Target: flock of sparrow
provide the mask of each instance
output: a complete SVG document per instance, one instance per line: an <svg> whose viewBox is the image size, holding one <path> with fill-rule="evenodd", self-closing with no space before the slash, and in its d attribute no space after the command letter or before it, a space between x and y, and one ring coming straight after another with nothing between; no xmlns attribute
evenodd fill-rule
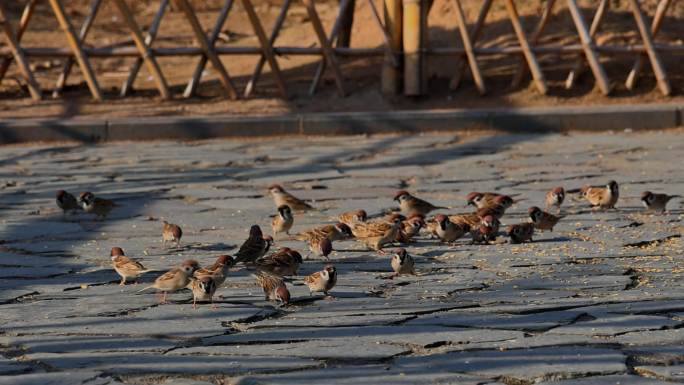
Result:
<svg viewBox="0 0 684 385"><path fill-rule="evenodd" d="M364 209L339 214L339 222L313 228L295 235L294 239L307 242L311 253L329 260L334 242L354 238L381 254L385 254L383 247L394 244L408 244L425 228L430 235L449 245L470 233L473 243L491 243L499 234L500 220L514 202L510 196L491 192L473 192L467 195L467 204L477 208L474 213L451 215L439 214L426 221L427 214L442 209L403 190L396 193L393 199L399 203L401 214L394 213L371 221ZM273 236L264 235L258 224L251 227L248 238L234 255L220 255L212 266L201 268L196 260L187 260L157 278L152 285L141 290L155 289L164 294L161 303L166 302L166 294L188 288L193 292L193 308L199 302L213 302L214 293L224 283L231 268L240 263L251 271L265 294L265 299L286 304L291 300L285 277L296 276L303 259L300 253L288 247L283 247L269 253L275 237L284 234L289 235L294 223L293 212L301 212L315 209L311 205L287 192L279 185L271 185L269 191L278 210L271 223ZM561 218L560 213L566 194L563 187L557 187L546 193L546 209L555 208L556 215L535 206L529 208L529 221L508 226L506 233L513 244L532 241L535 230L552 230ZM65 212L81 210L103 220L116 205L113 201L97 197L89 192L81 193L78 198L61 189L57 194L57 205ZM618 183L611 181L604 187L585 186L580 189L581 196L596 209L614 209L619 197ZM122 248L114 247L111 251L112 267L121 277L120 285L136 280L143 274L151 271L138 262L126 256ZM337 270L331 263L323 269L304 278L304 282L312 293L324 293L327 297L337 281ZM414 260L403 247L393 251L390 262L394 275L415 274ZM657 212L664 212L669 201L676 196L645 191L640 198L646 209ZM163 221L162 243L172 242L179 246L183 233L178 225Z"/></svg>

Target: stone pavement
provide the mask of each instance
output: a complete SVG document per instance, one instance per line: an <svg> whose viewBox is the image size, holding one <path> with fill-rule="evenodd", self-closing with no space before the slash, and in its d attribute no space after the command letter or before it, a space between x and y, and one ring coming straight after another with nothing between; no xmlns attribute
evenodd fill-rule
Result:
<svg viewBox="0 0 684 385"><path fill-rule="evenodd" d="M644 189L684 195L684 135L670 132L545 135L444 135L268 139L241 141L119 143L91 146L21 146L1 148L0 301L0 384L304 384L508 384L555 383L563 385L616 384L642 385L684 381L684 262L682 258L682 200L672 201L668 215L644 215L638 197ZM493 245L470 245L467 239L446 247L424 236L407 248L417 262L418 275L389 280L389 256L377 255L355 241L336 242L332 257L340 274L333 301L310 293L298 277L289 285L295 302L283 308L266 302L248 271L236 267L219 293L216 310L205 304L193 311L187 290L172 295L170 304L159 305L153 292L138 293L143 284L121 287L108 259L110 247L119 246L151 268L164 270L190 257L210 265L218 254L235 252L254 222L267 229L275 209L265 187L277 181L299 196L312 201L319 211L295 217L295 232L330 220L343 211L360 208L377 215L396 207L391 195L401 187L455 212L466 212L464 196L473 190L511 193L517 201L502 220L505 225L525 221L528 206L543 205L545 191L560 184L571 190L586 184L604 184L614 178L621 186L617 211L593 212L573 193L566 199L565 216L553 232L536 234L534 244L512 245L501 239ZM120 204L106 221L97 222L84 213L63 217L53 199L58 188L74 192L89 190ZM179 224L184 230L182 250L162 248L160 217ZM310 258L299 271L304 275L320 270L325 262ZM306 251L304 243L280 238L276 244ZM146 273L141 283L150 283L159 273Z"/></svg>

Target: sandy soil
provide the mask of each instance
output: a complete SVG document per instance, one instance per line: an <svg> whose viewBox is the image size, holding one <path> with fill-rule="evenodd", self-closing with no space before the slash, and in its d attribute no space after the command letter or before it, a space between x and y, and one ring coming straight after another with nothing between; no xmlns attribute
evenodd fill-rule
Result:
<svg viewBox="0 0 684 385"><path fill-rule="evenodd" d="M551 91L547 96L540 95L528 78L519 89L510 89L510 79L518 64L518 57L479 57L490 94L480 97L469 77L458 91L449 91L448 83L455 70L455 57L434 56L430 58L428 67L430 95L420 98L384 98L379 91L380 58L343 59L343 69L350 96L343 98L337 96L332 78L328 75L315 97L306 94L319 58L312 56L285 56L278 59L292 97L288 101L280 98L267 65L254 97L235 101L225 99L214 71L208 66L197 97L184 101L180 96L198 58L160 58L163 71L177 98L172 101L160 101L149 73L144 67L135 85L136 92L128 98L120 99L117 94L133 58L91 59L107 99L106 103L93 103L77 67L72 73L64 98L33 103L24 89L16 86L23 81L13 65L0 87L0 118L55 117L104 117L235 114L239 115L280 114L299 112L355 111L516 106L592 105L601 104L684 102L684 72L680 63L681 56L662 54L676 96L666 97L660 95L647 64L637 90L627 91L623 84L633 61L633 56L610 57L603 55L602 60L615 88L612 97L605 97L596 89L591 75L587 71L573 90L565 90L562 84L575 57L550 55L539 56ZM621 44L637 42L636 27L626 2L616 0L597 39L600 43ZM435 0L430 17L429 41L433 48L460 44L455 27L452 3L447 0ZM85 43L95 46L130 40L130 36L122 26L121 18L109 1L105 3ZM46 3L40 6L24 39L25 46L64 46L64 37ZM302 3L295 3L291 9L277 45L314 46L316 41ZM236 2L223 31L221 45L256 46L258 42L246 18L240 2ZM181 13L171 10L164 18L155 46L165 47L194 45L192 35ZM480 41L483 46L515 44L503 1L496 1L488 19L489 23ZM357 2L352 47L376 47L381 45L381 37L371 18L367 2ZM684 3L675 1L664 23L657 41L681 45L684 38ZM222 60L240 91L244 88L259 57L246 56L223 56ZM567 11L560 1L543 41L548 43L570 41L568 34L574 27ZM32 63L40 83L48 96L61 70L61 60L33 59ZM207 31L211 29L221 1L195 1L201 22ZM282 3L258 0L255 4L266 30L270 31ZM533 29L540 13L539 1L518 1L524 25L529 32ZM156 10L158 1L130 2L140 24L147 28ZM337 1L319 1L317 7L324 24L329 30L337 13ZM72 0L64 3L78 28L89 6L87 0ZM464 1L469 21L474 19L480 1ZM580 1L587 19L591 18L593 1ZM21 11L21 1L9 6L14 20ZM656 0L645 0L644 7L652 15Z"/></svg>

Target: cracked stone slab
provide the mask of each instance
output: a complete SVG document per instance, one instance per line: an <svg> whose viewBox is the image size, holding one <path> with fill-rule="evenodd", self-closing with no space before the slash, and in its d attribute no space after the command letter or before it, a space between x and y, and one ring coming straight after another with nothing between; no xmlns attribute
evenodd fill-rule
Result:
<svg viewBox="0 0 684 385"><path fill-rule="evenodd" d="M629 332L655 330L674 327L682 323L665 317L641 315L631 315L601 314L595 319L586 321L582 320L568 325L561 326L548 332L558 334L584 334L594 336L612 336Z"/></svg>
<svg viewBox="0 0 684 385"><path fill-rule="evenodd" d="M406 325L437 325L457 327L460 326L467 326L472 327L511 330L520 330L543 331L572 322L585 313L582 311L570 311L546 312L535 314L522 315L508 314L475 314L462 311L454 311L421 316L416 319L408 321Z"/></svg>
<svg viewBox="0 0 684 385"><path fill-rule="evenodd" d="M105 385L124 384L99 372L83 371L67 371L65 372L56 372L36 373L26 374L8 377L4 377L0 376L0 385Z"/></svg>
<svg viewBox="0 0 684 385"><path fill-rule="evenodd" d="M8 375L18 374L31 371L32 369L30 365L16 361L5 358L0 356L0 377Z"/></svg>
<svg viewBox="0 0 684 385"><path fill-rule="evenodd" d="M610 376L595 376L583 378L571 379L556 381L545 381L538 384L542 385L618 385L664 385L672 383L652 378L647 378L634 375L612 375Z"/></svg>

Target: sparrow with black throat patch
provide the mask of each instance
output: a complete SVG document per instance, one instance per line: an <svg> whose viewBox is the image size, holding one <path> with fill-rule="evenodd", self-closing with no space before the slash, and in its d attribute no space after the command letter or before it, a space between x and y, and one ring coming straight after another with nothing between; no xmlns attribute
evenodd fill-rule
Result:
<svg viewBox="0 0 684 385"><path fill-rule="evenodd" d="M308 276L304 279L304 283L308 286L310 291L310 296L314 293L320 292L324 293L325 296L330 297L329 292L336 285L337 279L337 273L336 268L332 265L326 265L323 270L314 273Z"/></svg>
<svg viewBox="0 0 684 385"><path fill-rule="evenodd" d="M618 185L615 181L611 181L604 187L582 186L581 191L585 198L594 208L607 209L614 209L619 197L619 189Z"/></svg>
<svg viewBox="0 0 684 385"><path fill-rule="evenodd" d="M257 270L270 272L269 273L281 276L287 276L298 275L298 268L303 262L301 254L294 250L287 247L284 247L274 252L266 255L256 260L255 263Z"/></svg>
<svg viewBox="0 0 684 385"><path fill-rule="evenodd" d="M79 195L79 199L78 201L82 208L86 213L90 213L96 215L96 218L101 219L105 219L112 209L118 205L112 201L97 197L93 193L89 192L83 192Z"/></svg>
<svg viewBox="0 0 684 385"><path fill-rule="evenodd" d="M471 234L473 243L484 243L486 244L495 240L498 234L500 224L499 220L490 215L487 215L481 219L481 222L477 228L471 229Z"/></svg>
<svg viewBox="0 0 684 385"><path fill-rule="evenodd" d="M534 233L534 223L521 223L519 224L510 225L507 229L507 233L511 239L511 243L521 243L529 241L532 242L532 237Z"/></svg>
<svg viewBox="0 0 684 385"><path fill-rule="evenodd" d="M451 243L457 240L470 231L470 226L465 223L453 223L447 216L443 214L438 214L435 218L437 225L435 229L435 234L439 237L441 241L447 243Z"/></svg>
<svg viewBox="0 0 684 385"><path fill-rule="evenodd" d="M356 223L363 222L367 222L367 214L365 210L357 210L355 211L345 212L339 215L338 218L340 222L346 224L349 228L353 227Z"/></svg>
<svg viewBox="0 0 684 385"><path fill-rule="evenodd" d="M679 195L669 195L661 193L653 193L649 191L646 191L641 194L641 201L644 206L647 210L661 213L666 211L666 207L669 201L674 198L679 197Z"/></svg>
<svg viewBox="0 0 684 385"><path fill-rule="evenodd" d="M229 255L219 255L214 264L206 268L201 268L197 270L193 273L193 276L198 278L204 276L209 276L213 279L218 289L225 281L227 276L230 269L234 264L234 259Z"/></svg>
<svg viewBox="0 0 684 385"><path fill-rule="evenodd" d="M208 275L203 275L199 277L191 276L190 279L190 283L188 287L190 288L193 294L193 309L197 309L197 302L210 302L213 309L216 307L213 301L213 297L215 293L218 286L212 277Z"/></svg>
<svg viewBox="0 0 684 385"><path fill-rule="evenodd" d="M483 192L471 192L466 196L467 205L472 205L478 208L482 208L493 205L496 205L495 199L503 194L488 192L481 193Z"/></svg>
<svg viewBox="0 0 684 385"><path fill-rule="evenodd" d="M269 186L268 190L274 200L276 207L289 206L291 210L296 211L304 211L313 210L314 207L302 200L292 195L283 189L285 188L278 184L274 184Z"/></svg>
<svg viewBox="0 0 684 385"><path fill-rule="evenodd" d="M302 241L309 241L313 238L327 238L333 241L339 241L355 237L352 230L349 226L343 223L338 223L336 224L330 224L317 227L308 230L300 233L295 236L295 239Z"/></svg>
<svg viewBox="0 0 684 385"><path fill-rule="evenodd" d="M426 201L416 197L412 195L408 192L404 190L399 190L395 195L393 199L398 202L399 202L401 210L405 215L410 216L416 214L425 216L430 212L437 209L447 209L446 207L442 207L436 206Z"/></svg>
<svg viewBox="0 0 684 385"><path fill-rule="evenodd" d="M404 217L398 214L392 214L387 218L377 222L361 223L354 227L353 231L356 238L365 244L370 248L376 251L380 254L385 254L382 250L383 246L396 241L398 235L401 228L401 224Z"/></svg>
<svg viewBox="0 0 684 385"><path fill-rule="evenodd" d="M315 236L309 239L309 248L312 253L317 256L322 257L329 261L329 255L333 250L332 242L329 238L321 236Z"/></svg>
<svg viewBox="0 0 684 385"><path fill-rule="evenodd" d="M419 235L420 231L426 224L423 215L415 214L403 221L397 239L401 243L406 244L412 242L412 238Z"/></svg>
<svg viewBox="0 0 684 385"><path fill-rule="evenodd" d="M556 207L558 213L560 213L562 203L564 202L565 196L565 192L564 188L559 186L547 192L546 197L546 208L548 209L551 207Z"/></svg>
<svg viewBox="0 0 684 385"><path fill-rule="evenodd" d="M535 206L528 208L528 213L531 221L536 229L553 231L554 226L556 225L561 218L552 214L543 211L539 208Z"/></svg>
<svg viewBox="0 0 684 385"><path fill-rule="evenodd" d="M391 266L394 272L391 278L401 275L415 275L414 259L413 259L404 248L398 248L391 258Z"/></svg>
<svg viewBox="0 0 684 385"><path fill-rule="evenodd" d="M293 227L294 219L290 207L286 205L277 207L277 213L273 219L271 223L274 238L280 233L284 233L289 235L289 230Z"/></svg>

